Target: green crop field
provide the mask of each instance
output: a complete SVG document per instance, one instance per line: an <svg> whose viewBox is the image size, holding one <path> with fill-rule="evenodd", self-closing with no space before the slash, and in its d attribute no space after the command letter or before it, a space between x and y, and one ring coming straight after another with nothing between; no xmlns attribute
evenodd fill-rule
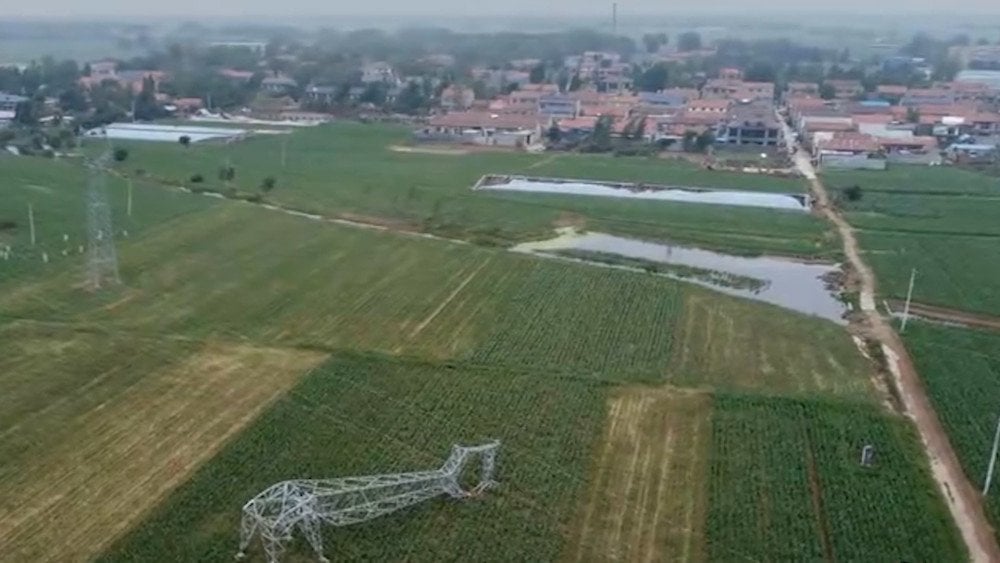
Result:
<svg viewBox="0 0 1000 563"><path fill-rule="evenodd" d="M603 419L604 388L600 384L461 367L443 369L439 366L364 357L335 358L313 373L155 512L144 524L107 554L103 561L229 560L238 545L239 506L274 482L296 476L366 474L439 468L454 442L475 443L496 438L503 442L497 470L501 487L480 500L429 502L399 514L352 527L325 530L326 546L339 560L484 560L557 559L563 530L572 515L578 492L586 478L586 463Z"/></svg>
<svg viewBox="0 0 1000 563"><path fill-rule="evenodd" d="M1000 272L997 265L1000 254L1000 224L995 220L1000 212L1000 180L965 170L949 167L893 166L886 172L824 172L824 180L833 192L850 185L862 186L863 194L859 201L843 202L847 219L859 232L859 240L879 280L881 295L904 300L912 268L919 270L913 299L921 303L983 313L1000 314L1000 292L993 281Z"/></svg>
<svg viewBox="0 0 1000 563"><path fill-rule="evenodd" d="M716 293L667 278L511 252L504 247L567 225L679 240L735 251L834 256L837 243L821 220L807 215L713 206L471 192L468 187L485 172L516 172L695 184L723 179L728 187L768 188L761 176L722 175L677 162L485 152L457 156L399 153L386 147L406 141L404 129L342 124L295 133L288 141L289 175L271 171L281 140L261 138L226 146L130 144L130 157L115 170L133 179L133 215L125 215L127 180L108 181L123 285L95 293L81 287L83 257L71 249L83 237L85 172L76 162L0 158L0 219L16 256L0 265L0 477L0 543L17 560L225 561L236 552L240 506L274 481L435 468L453 444L499 438L498 489L460 503L441 498L366 524L323 530L329 555L346 560L730 560L734 548L756 559L809 558L957 560L964 555L906 420L884 412L871 380L873 369L842 328L831 322ZM205 197L164 186L198 172L216 189L215 170L227 157L237 169L236 186L245 196L272 172L280 180L268 199L289 208L320 212L319 220L248 202ZM876 442L880 463L868 471L857 468L858 443ZM39 241L32 249L24 222L28 202L35 206ZM823 493L816 513L808 468L813 466ZM308 546L297 537L286 559L309 558ZM776 501L757 511L748 493Z"/></svg>
<svg viewBox="0 0 1000 563"><path fill-rule="evenodd" d="M823 258L836 253L836 241L820 219L796 212L686 204L656 204L596 197L474 192L469 189L486 173L504 173L660 183L802 193L805 184L801 180L703 170L685 161L650 158L619 158L589 155L540 155L491 151L457 155L396 152L390 148L408 142L409 129L392 126L340 123L296 132L289 136L259 136L240 143L225 145L205 143L185 147L170 143L128 143L132 155L126 169L140 169L163 182L196 186L189 181L196 174L204 177L200 187L219 190L234 187L246 192L256 191L265 177L276 177L277 187L267 198L281 205L310 212L385 223L457 238L502 245L544 237L554 226L568 222L621 233L661 239L668 238L746 253L770 252ZM216 179L219 167L228 162L236 168L236 180L229 186ZM284 168L280 163L283 150L286 156Z"/></svg>
<svg viewBox="0 0 1000 563"><path fill-rule="evenodd" d="M939 417L971 483L979 488L984 482L997 421L1000 411L1000 334L939 326L916 321L907 327L905 339ZM1000 523L1000 488L993 487L985 504L987 512L996 527Z"/></svg>
<svg viewBox="0 0 1000 563"><path fill-rule="evenodd" d="M717 395L714 406L708 527L710 561L788 561L822 560L877 561L960 561L966 558L961 542L935 492L931 473L919 460L921 455L914 434L902 419L889 417L872 405ZM875 466L866 469L859 464L861 450L866 443L876 447Z"/></svg>
<svg viewBox="0 0 1000 563"><path fill-rule="evenodd" d="M858 185L865 191L950 195L966 194L973 195L998 195L1000 185L996 179L975 172L949 167L939 166L935 167L912 165L894 165L885 171L824 171L823 176L828 188L838 190L849 186Z"/></svg>

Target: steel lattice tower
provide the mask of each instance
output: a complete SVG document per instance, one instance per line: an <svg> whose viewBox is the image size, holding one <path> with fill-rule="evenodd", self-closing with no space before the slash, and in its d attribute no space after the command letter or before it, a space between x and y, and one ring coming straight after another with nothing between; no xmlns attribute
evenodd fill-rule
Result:
<svg viewBox="0 0 1000 563"><path fill-rule="evenodd" d="M118 263L110 205L108 199L106 184L107 169L112 158L110 147L99 159L88 163L89 175L86 197L87 229L88 246L87 251L86 280L87 287L93 290L120 284Z"/></svg>
<svg viewBox="0 0 1000 563"><path fill-rule="evenodd" d="M499 442L495 441L478 446L453 446L451 454L440 469L407 473L350 477L336 479L284 481L271 486L246 503L243 508L238 559L244 558L251 542L258 534L263 541L267 563L276 563L296 530L305 537L321 562L328 562L323 553L322 525L344 526L366 521L395 512L435 497L444 495L459 499L475 496L497 485L493 478ZM480 482L469 491L463 490L460 483L462 469L474 455L481 458Z"/></svg>

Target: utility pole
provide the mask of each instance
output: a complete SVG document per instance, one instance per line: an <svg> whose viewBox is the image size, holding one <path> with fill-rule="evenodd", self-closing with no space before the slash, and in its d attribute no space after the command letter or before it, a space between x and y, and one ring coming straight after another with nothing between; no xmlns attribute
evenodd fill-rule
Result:
<svg viewBox="0 0 1000 563"><path fill-rule="evenodd" d="M988 494L991 484L995 466L998 449L1000 445L1000 418L999 416L996 430L991 454L984 486L982 493L984 497Z"/></svg>
<svg viewBox="0 0 1000 563"><path fill-rule="evenodd" d="M133 182L130 176L128 179L127 192L127 216L130 217L132 216L133 200Z"/></svg>
<svg viewBox="0 0 1000 563"><path fill-rule="evenodd" d="M282 137L281 150L281 168L285 170L286 164L287 150L288 134L284 134Z"/></svg>
<svg viewBox="0 0 1000 563"><path fill-rule="evenodd" d="M612 15L613 17L613 35L617 36L617 9L618 5L616 1L613 5Z"/></svg>
<svg viewBox="0 0 1000 563"><path fill-rule="evenodd" d="M917 271L914 267L911 272L911 273L905 306L904 307L903 317L901 325L900 333L905 332L906 327L909 316L912 294Z"/></svg>
<svg viewBox="0 0 1000 563"><path fill-rule="evenodd" d="M33 210L33 205L29 203L28 206L29 230L30 230L30 240L31 246L35 246L36 242L36 234L34 217Z"/></svg>

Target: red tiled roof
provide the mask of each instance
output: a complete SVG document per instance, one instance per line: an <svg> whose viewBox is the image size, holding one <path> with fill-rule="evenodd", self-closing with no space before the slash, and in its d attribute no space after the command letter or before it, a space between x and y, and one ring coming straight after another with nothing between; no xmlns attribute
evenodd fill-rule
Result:
<svg viewBox="0 0 1000 563"><path fill-rule="evenodd" d="M902 95L906 94L908 90L906 86L896 85L879 85L877 88L877 92L881 94L896 95Z"/></svg>
<svg viewBox="0 0 1000 563"><path fill-rule="evenodd" d="M852 123L846 123L842 121L811 120L805 124L805 130L808 132L829 131L836 132L846 132L853 131L856 126Z"/></svg>
<svg viewBox="0 0 1000 563"><path fill-rule="evenodd" d="M531 129L543 123L542 119L534 115L508 115L485 112L455 112L433 117L429 120L429 125L437 127L468 128Z"/></svg>
<svg viewBox="0 0 1000 563"><path fill-rule="evenodd" d="M837 133L830 139L819 143L820 150L844 152L873 152L878 150L880 146L877 140L870 135L858 133Z"/></svg>

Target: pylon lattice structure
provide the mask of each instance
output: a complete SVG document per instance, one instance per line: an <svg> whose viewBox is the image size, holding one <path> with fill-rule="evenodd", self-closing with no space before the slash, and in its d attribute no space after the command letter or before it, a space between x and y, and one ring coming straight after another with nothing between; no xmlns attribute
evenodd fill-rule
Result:
<svg viewBox="0 0 1000 563"><path fill-rule="evenodd" d="M106 186L106 174L112 158L110 147L101 157L88 163L89 175L86 197L87 237L86 286L93 290L97 290L107 286L120 284L118 263L111 212Z"/></svg>
<svg viewBox="0 0 1000 563"><path fill-rule="evenodd" d="M324 556L320 525L344 526L374 519L441 495L459 499L475 496L497 485L493 478L498 440L483 445L468 447L454 445L450 455L440 469L418 472L352 477L323 480L295 480L280 482L266 489L244 505L241 523L241 538L237 559L242 559L255 535L260 534L269 563L277 563L295 529L300 530L322 563L329 561ZM481 456L480 482L470 490L463 490L458 479L470 456Z"/></svg>

